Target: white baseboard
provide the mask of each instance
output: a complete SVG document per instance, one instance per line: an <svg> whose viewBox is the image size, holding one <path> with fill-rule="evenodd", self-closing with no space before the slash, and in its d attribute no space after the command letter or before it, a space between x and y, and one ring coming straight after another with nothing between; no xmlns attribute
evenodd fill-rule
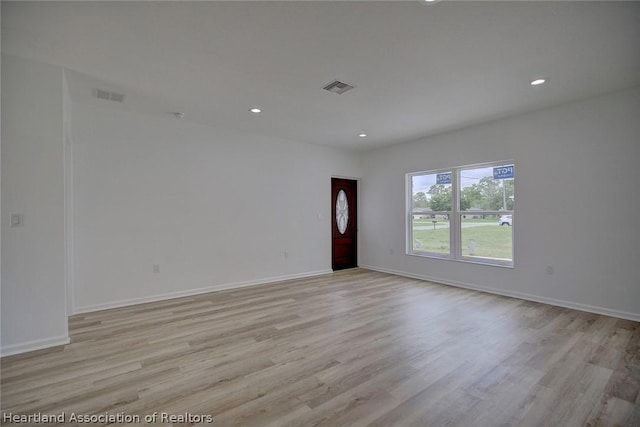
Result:
<svg viewBox="0 0 640 427"><path fill-rule="evenodd" d="M598 314L629 320L633 321L640 322L640 313L634 313L583 304L562 300L538 296L530 294L488 287L480 286L473 284L435 277L368 265L361 265L360 268L381 272L422 280L478 291L510 297L557 306Z"/></svg>
<svg viewBox="0 0 640 427"><path fill-rule="evenodd" d="M55 337L21 343L5 346L0 349L0 356L2 357L14 355L56 346L65 345L70 343L70 338L67 336L58 336L60 337Z"/></svg>
<svg viewBox="0 0 640 427"><path fill-rule="evenodd" d="M165 300L175 298L184 297L225 290L261 285L282 281L312 277L333 273L332 269L314 271L246 281L214 285L209 287L167 293L144 297L121 300L106 303L75 307L72 314L79 314L114 308L122 307L145 303Z"/></svg>

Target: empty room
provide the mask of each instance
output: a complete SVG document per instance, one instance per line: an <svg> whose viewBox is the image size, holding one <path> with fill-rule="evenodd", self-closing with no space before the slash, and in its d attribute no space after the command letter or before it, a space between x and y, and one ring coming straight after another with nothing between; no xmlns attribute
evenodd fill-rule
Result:
<svg viewBox="0 0 640 427"><path fill-rule="evenodd" d="M0 424L5 425L434 426L633 426L640 421L640 2L610 1L88 1L1 1L1 249Z"/></svg>

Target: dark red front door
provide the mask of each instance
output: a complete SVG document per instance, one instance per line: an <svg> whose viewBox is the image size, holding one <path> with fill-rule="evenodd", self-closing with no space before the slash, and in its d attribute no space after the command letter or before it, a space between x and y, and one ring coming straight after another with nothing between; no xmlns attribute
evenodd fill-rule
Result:
<svg viewBox="0 0 640 427"><path fill-rule="evenodd" d="M332 178L332 268L335 270L357 267L357 181L345 179Z"/></svg>

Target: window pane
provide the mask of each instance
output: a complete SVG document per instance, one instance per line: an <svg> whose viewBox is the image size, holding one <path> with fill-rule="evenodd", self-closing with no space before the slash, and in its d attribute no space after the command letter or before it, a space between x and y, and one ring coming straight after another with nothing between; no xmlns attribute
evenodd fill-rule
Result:
<svg viewBox="0 0 640 427"><path fill-rule="evenodd" d="M412 233L413 237L413 253L426 252L450 255L450 239L449 214L433 214L431 215L413 215Z"/></svg>
<svg viewBox="0 0 640 427"><path fill-rule="evenodd" d="M420 253L432 253L450 255L450 237L449 216L452 209L452 172L444 172L412 176L412 234L413 240L412 244L413 252Z"/></svg>
<svg viewBox="0 0 640 427"><path fill-rule="evenodd" d="M442 172L433 174L417 175L412 177L412 213L433 212L448 212L452 210L451 198L451 180L452 172Z"/></svg>
<svg viewBox="0 0 640 427"><path fill-rule="evenodd" d="M469 169L462 169L460 172L460 210L463 211L497 211L501 210L512 211L514 202L514 168L513 164L491 166Z"/></svg>
<svg viewBox="0 0 640 427"><path fill-rule="evenodd" d="M463 256L468 257L479 257L502 261L512 261L513 257L512 225L513 215L475 215L468 212L461 215L461 251Z"/></svg>

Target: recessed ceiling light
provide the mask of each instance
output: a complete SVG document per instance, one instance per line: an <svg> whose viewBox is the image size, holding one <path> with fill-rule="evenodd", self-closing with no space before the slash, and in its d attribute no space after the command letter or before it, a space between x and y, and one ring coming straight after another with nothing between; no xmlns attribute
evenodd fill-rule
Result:
<svg viewBox="0 0 640 427"><path fill-rule="evenodd" d="M421 2L431 4L437 3L442 0L421 0Z"/></svg>
<svg viewBox="0 0 640 427"><path fill-rule="evenodd" d="M360 138L364 138L367 137L367 134L365 133L361 133L358 135Z"/></svg>
<svg viewBox="0 0 640 427"><path fill-rule="evenodd" d="M259 108L254 108L256 107L252 108L251 107L250 112L251 112L255 114L261 113L263 111Z"/></svg>
<svg viewBox="0 0 640 427"><path fill-rule="evenodd" d="M531 86L536 86L541 85L545 83L546 83L547 79L545 78L537 78L539 79L532 80L530 83Z"/></svg>

